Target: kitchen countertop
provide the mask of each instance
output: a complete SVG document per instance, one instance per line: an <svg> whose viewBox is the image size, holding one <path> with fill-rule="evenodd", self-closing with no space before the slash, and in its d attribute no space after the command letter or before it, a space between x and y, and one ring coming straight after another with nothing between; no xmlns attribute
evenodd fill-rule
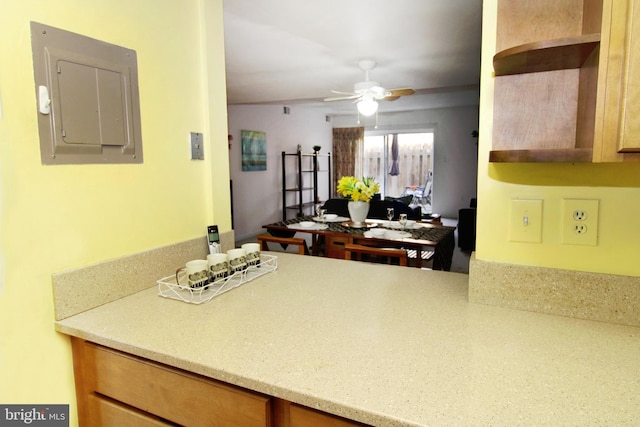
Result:
<svg viewBox="0 0 640 427"><path fill-rule="evenodd" d="M278 270L257 279L199 306L160 297L153 282L148 289L55 322L58 331L143 357L351 419L379 426L414 425L637 425L640 421L640 328L468 303L468 275L278 253Z"/></svg>

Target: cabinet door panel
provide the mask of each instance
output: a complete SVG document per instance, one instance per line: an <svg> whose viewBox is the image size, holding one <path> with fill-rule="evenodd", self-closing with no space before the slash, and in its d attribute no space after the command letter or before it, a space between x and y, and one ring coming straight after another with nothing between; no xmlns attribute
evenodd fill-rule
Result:
<svg viewBox="0 0 640 427"><path fill-rule="evenodd" d="M637 43L640 32L639 18L640 4L634 0L607 0L604 4L601 55L603 59L600 64L598 91L598 114L596 118L594 145L594 161L603 162L640 161L640 148L638 140L640 136L640 118L638 114L640 99L640 89L637 74L640 70L640 55L634 47L633 43Z"/></svg>
<svg viewBox="0 0 640 427"><path fill-rule="evenodd" d="M627 60L623 78L622 124L622 130L618 148L620 152L640 152L640 53L637 47L640 42L640 2L636 1L632 1L629 5L629 12L627 24L628 28L625 50Z"/></svg>

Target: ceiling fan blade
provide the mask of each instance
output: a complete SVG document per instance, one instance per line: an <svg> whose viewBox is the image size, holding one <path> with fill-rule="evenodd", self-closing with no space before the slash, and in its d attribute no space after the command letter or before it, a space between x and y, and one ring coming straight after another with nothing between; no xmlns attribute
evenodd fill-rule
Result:
<svg viewBox="0 0 640 427"><path fill-rule="evenodd" d="M388 95L383 99L388 100L394 100L399 98L397 97L404 96L413 95L415 92L415 90L411 88L398 88L396 89L392 89L388 91Z"/></svg>
<svg viewBox="0 0 640 427"><path fill-rule="evenodd" d="M355 93L353 92L343 92L334 90L330 90L330 92L335 94L342 95L355 95Z"/></svg>
<svg viewBox="0 0 640 427"><path fill-rule="evenodd" d="M360 95L356 94L346 94L348 95L341 96L329 97L324 99L324 101L336 101L343 100L356 99L360 97Z"/></svg>

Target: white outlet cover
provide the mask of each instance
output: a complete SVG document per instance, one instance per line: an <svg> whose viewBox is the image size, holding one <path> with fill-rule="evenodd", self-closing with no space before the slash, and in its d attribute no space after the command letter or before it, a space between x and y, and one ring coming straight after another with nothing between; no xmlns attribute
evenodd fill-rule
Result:
<svg viewBox="0 0 640 427"><path fill-rule="evenodd" d="M598 241L598 222L599 200L593 199L563 199L562 206L561 224L562 228L562 244L596 246ZM579 215L575 215L575 211L583 211L586 213L585 218L581 220Z"/></svg>

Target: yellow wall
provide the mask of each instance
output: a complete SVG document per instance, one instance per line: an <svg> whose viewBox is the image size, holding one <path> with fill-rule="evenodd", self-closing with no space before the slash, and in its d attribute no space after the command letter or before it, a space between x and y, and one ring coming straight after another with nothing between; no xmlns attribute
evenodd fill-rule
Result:
<svg viewBox="0 0 640 427"><path fill-rule="evenodd" d="M223 232L231 229L222 20L222 0L50 0L3 1L0 12L0 152L0 403L72 403L72 415L75 411L71 356L67 338L54 332L51 281L52 273L205 235L206 224L217 223ZM137 50L138 58L144 163L140 165L67 165L43 166L40 161L29 21L35 21ZM189 161L188 134L191 130L205 134L205 161Z"/></svg>
<svg viewBox="0 0 640 427"><path fill-rule="evenodd" d="M638 223L640 216L640 164L489 164L488 159L491 148L493 96L494 86L492 59L495 52L497 0L484 0L479 152L478 181L478 229L476 258L483 260L584 271L636 276L640 276L640 227ZM561 244L561 214L563 198L596 199L600 200L598 246L574 246ZM508 217L511 199L543 199L542 243L518 243L508 241Z"/></svg>

